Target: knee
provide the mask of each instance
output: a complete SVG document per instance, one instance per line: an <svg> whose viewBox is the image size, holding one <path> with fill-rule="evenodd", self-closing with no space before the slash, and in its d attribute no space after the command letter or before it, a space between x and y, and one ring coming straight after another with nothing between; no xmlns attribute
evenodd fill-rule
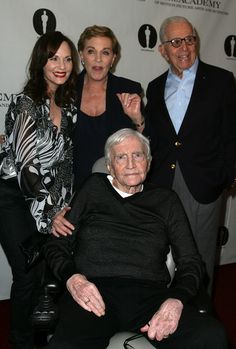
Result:
<svg viewBox="0 0 236 349"><path fill-rule="evenodd" d="M225 330L223 326L217 319L213 318L208 318L207 321L203 321L202 325L198 332L198 337L201 342L201 346L202 348L215 349L227 349L228 347L227 340L227 336Z"/></svg>

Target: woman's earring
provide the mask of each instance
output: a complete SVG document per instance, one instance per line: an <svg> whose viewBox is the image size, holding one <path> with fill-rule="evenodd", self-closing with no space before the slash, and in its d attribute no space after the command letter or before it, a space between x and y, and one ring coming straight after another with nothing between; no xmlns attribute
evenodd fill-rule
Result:
<svg viewBox="0 0 236 349"><path fill-rule="evenodd" d="M84 62L81 58L81 63L84 67Z"/></svg>

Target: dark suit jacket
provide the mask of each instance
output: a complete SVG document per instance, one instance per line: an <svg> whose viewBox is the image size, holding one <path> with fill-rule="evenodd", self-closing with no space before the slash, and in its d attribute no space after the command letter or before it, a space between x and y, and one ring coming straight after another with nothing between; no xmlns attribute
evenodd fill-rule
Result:
<svg viewBox="0 0 236 349"><path fill-rule="evenodd" d="M172 187L175 165L177 160L186 183L192 195L198 202L205 203L213 202L221 193L223 189L232 184L235 175L236 147L236 87L233 73L220 68L206 64L200 61L198 68L191 98L182 124L178 134L176 134L165 103L164 94L167 72L149 83L147 90L147 98L146 113L148 133L150 134L153 159L152 168L150 172L149 179L160 186Z"/></svg>
<svg viewBox="0 0 236 349"><path fill-rule="evenodd" d="M142 94L141 84L126 78L116 76L110 73L109 72L106 93L106 108L105 112L101 118L99 124L97 123L92 127L90 123L83 124L81 121L80 107L84 81L85 72L83 70L79 75L77 89L77 97L78 117L76 126L73 133L74 157L74 163L75 185L80 184L91 172L92 166L96 160L104 155L104 147L106 140L111 134L120 129L128 127L135 128L131 120L124 112L121 104L116 94L124 92ZM86 157L83 161L83 167L80 166L81 156ZM87 128L89 128L88 137L86 132ZM85 152L82 155L81 152Z"/></svg>

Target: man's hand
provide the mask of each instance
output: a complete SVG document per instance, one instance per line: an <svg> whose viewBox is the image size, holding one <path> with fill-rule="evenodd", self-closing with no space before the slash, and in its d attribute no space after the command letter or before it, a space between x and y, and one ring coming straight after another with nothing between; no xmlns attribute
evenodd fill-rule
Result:
<svg viewBox="0 0 236 349"><path fill-rule="evenodd" d="M161 340L166 338L175 332L178 326L179 320L183 309L183 305L181 301L177 299L170 298L163 302L158 311L154 314L149 323L141 328L141 332L147 332L148 337L153 340L161 341Z"/></svg>
<svg viewBox="0 0 236 349"><path fill-rule="evenodd" d="M86 310L93 313L99 317L103 316L105 313L105 305L101 295L99 291L95 285L87 280L85 276L80 274L75 274L70 278L68 279L66 284L68 290L71 294L74 300L82 307Z"/></svg>
<svg viewBox="0 0 236 349"><path fill-rule="evenodd" d="M70 235L71 235L73 230L74 230L74 226L64 217L65 213L71 209L70 207L66 207L56 214L53 220L52 230L52 234L57 237L58 237L61 235L65 236L69 234Z"/></svg>

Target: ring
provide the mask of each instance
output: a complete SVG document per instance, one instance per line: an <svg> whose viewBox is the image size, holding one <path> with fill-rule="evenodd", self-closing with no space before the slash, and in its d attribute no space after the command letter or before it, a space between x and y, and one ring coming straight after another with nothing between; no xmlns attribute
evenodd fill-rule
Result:
<svg viewBox="0 0 236 349"><path fill-rule="evenodd" d="M88 300L83 302L87 305L90 301L90 299L89 298Z"/></svg>

